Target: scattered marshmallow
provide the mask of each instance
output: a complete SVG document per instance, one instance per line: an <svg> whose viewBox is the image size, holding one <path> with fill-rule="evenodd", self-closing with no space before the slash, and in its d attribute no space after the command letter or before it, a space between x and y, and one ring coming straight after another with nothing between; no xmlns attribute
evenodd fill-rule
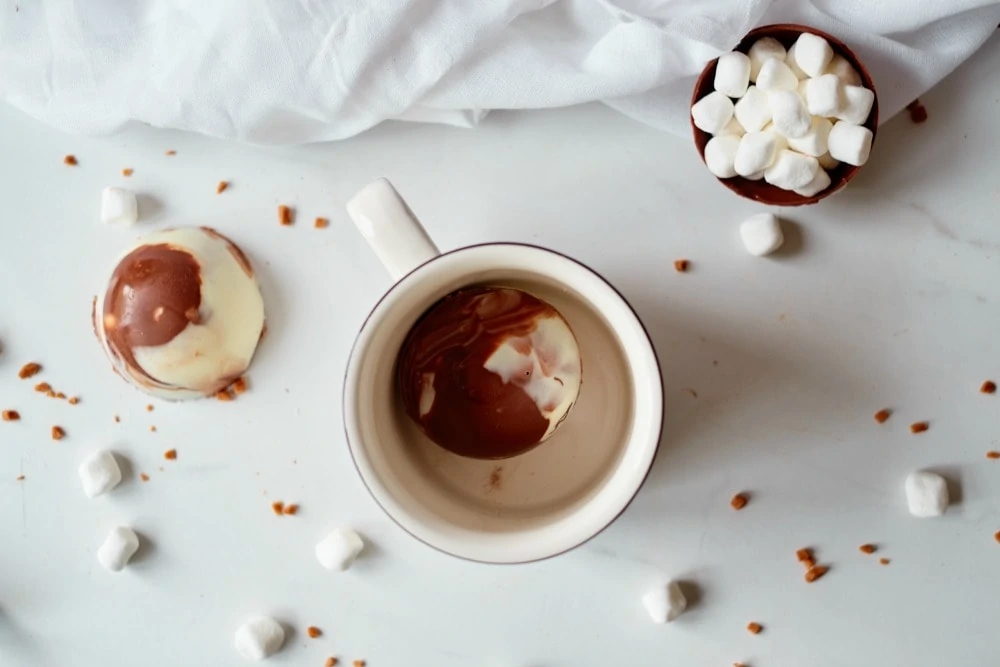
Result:
<svg viewBox="0 0 1000 667"><path fill-rule="evenodd" d="M138 220L138 208L136 195L128 189L116 187L107 187L102 191L101 214L102 223L132 225Z"/></svg>
<svg viewBox="0 0 1000 667"><path fill-rule="evenodd" d="M284 642L284 631L281 625L273 619L268 617L261 617L250 620L237 630L234 637L234 648L245 658L252 661L261 661L272 655L279 650Z"/></svg>
<svg viewBox="0 0 1000 667"><path fill-rule="evenodd" d="M817 159L821 167L822 167L826 170L831 170L839 166L840 162L832 157L828 151L822 155L817 157Z"/></svg>
<svg viewBox="0 0 1000 667"><path fill-rule="evenodd" d="M702 98L691 107L691 116L696 127L711 134L719 134L733 117L734 107L732 100L727 96L719 92L715 91Z"/></svg>
<svg viewBox="0 0 1000 667"><path fill-rule="evenodd" d="M761 90L756 86L749 86L745 94L734 106L734 113L736 121L743 127L746 132L758 132L771 120L771 110L768 104L768 93Z"/></svg>
<svg viewBox="0 0 1000 667"><path fill-rule="evenodd" d="M747 251L756 256L765 256L777 250L783 243L783 234L778 219L771 213L762 213L747 218L740 226L740 235Z"/></svg>
<svg viewBox="0 0 1000 667"><path fill-rule="evenodd" d="M803 84L803 96L809 113L816 116L827 117L835 116L841 109L841 81L835 74L825 74L818 77L805 80Z"/></svg>
<svg viewBox="0 0 1000 667"><path fill-rule="evenodd" d="M799 37L793 46L794 52L794 62L805 74L811 77L817 77L823 74L833 58L833 50L825 38L804 31Z"/></svg>
<svg viewBox="0 0 1000 667"><path fill-rule="evenodd" d="M826 73L835 75L845 85L862 86L862 81L860 75L848 61L841 55L835 54L826 69Z"/></svg>
<svg viewBox="0 0 1000 667"><path fill-rule="evenodd" d="M748 51L748 55L751 67L750 72L750 81L755 82L764 63L770 59L774 59L785 62L787 53L785 47L774 38L766 37L758 40L752 45Z"/></svg>
<svg viewBox="0 0 1000 667"><path fill-rule="evenodd" d="M741 176L747 176L766 169L772 164L779 149L778 136L774 131L762 131L760 132L748 132L742 137L736 154L734 158L734 171Z"/></svg>
<svg viewBox="0 0 1000 667"><path fill-rule="evenodd" d="M857 166L865 164L869 157L873 135L871 131L865 127L848 123L844 121L837 121L829 132L828 145L830 156L838 161Z"/></svg>
<svg viewBox="0 0 1000 667"><path fill-rule="evenodd" d="M344 571L350 568L365 546L362 539L356 532L349 528L337 528L315 546L315 554L318 561L325 569Z"/></svg>
<svg viewBox="0 0 1000 667"><path fill-rule="evenodd" d="M814 115L808 132L801 137L787 137L786 140L789 148L798 152L815 157L826 154L828 149L828 137L833 124L826 118Z"/></svg>
<svg viewBox="0 0 1000 667"><path fill-rule="evenodd" d="M111 572L120 572L139 548L139 540L135 532L124 526L112 529L102 545L97 552L97 558L101 565Z"/></svg>
<svg viewBox="0 0 1000 667"><path fill-rule="evenodd" d="M756 79L756 86L762 91L782 90L795 91L798 85L798 79L795 74L785 62L774 59L770 59L763 64L759 73Z"/></svg>
<svg viewBox="0 0 1000 667"><path fill-rule="evenodd" d="M743 125L740 124L736 118L733 118L722 131L721 135L733 135L738 137L742 137L746 131Z"/></svg>
<svg viewBox="0 0 1000 667"><path fill-rule="evenodd" d="M798 138L807 134L810 128L812 119L802 99L796 91L775 90L768 93L768 104L771 111L773 125L777 131L785 137Z"/></svg>
<svg viewBox="0 0 1000 667"><path fill-rule="evenodd" d="M85 495L90 498L101 495L111 490L121 482L122 477L120 469L113 454L107 450L100 450L93 453L82 462L78 470Z"/></svg>
<svg viewBox="0 0 1000 667"><path fill-rule="evenodd" d="M772 165L765 170L764 178L766 182L786 190L794 190L803 188L810 184L820 167L816 158L785 149L778 152Z"/></svg>
<svg viewBox="0 0 1000 667"><path fill-rule="evenodd" d="M910 474L905 480L905 492L910 513L915 516L924 518L943 515L949 503L949 495L945 479L937 474L925 471L918 471Z"/></svg>
<svg viewBox="0 0 1000 667"><path fill-rule="evenodd" d="M749 57L745 54L737 51L721 54L718 60L715 74L714 83L715 90L731 98L741 98L746 92L748 87L751 65Z"/></svg>
<svg viewBox="0 0 1000 667"><path fill-rule="evenodd" d="M839 119L857 125L863 125L868 117L874 102L874 93L868 89L860 86L844 85L842 92L842 104L836 116Z"/></svg>
<svg viewBox="0 0 1000 667"><path fill-rule="evenodd" d="M795 189L794 192L804 197L811 197L828 188L831 184L831 179L826 169L820 168L811 182L802 188Z"/></svg>
<svg viewBox="0 0 1000 667"><path fill-rule="evenodd" d="M735 157L742 139L734 134L723 134L712 138L705 147L704 156L706 164L711 172L716 176L723 179L731 178L737 175L734 167Z"/></svg>
<svg viewBox="0 0 1000 667"><path fill-rule="evenodd" d="M809 78L809 75L800 68L796 61L795 53L797 42L789 48L785 62L792 71L795 76L800 80Z"/></svg>
<svg viewBox="0 0 1000 667"><path fill-rule="evenodd" d="M683 613L688 603L677 581L671 581L665 586L650 591L642 598L643 604L654 623L661 624L674 621Z"/></svg>

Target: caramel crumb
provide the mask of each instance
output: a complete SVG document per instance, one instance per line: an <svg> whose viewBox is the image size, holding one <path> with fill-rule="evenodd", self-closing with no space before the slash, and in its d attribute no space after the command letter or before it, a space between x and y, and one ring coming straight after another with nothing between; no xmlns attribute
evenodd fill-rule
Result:
<svg viewBox="0 0 1000 667"><path fill-rule="evenodd" d="M929 423L925 421L921 422L917 422L910 425L910 429L911 433L916 434L924 432L929 429Z"/></svg>
<svg viewBox="0 0 1000 667"><path fill-rule="evenodd" d="M51 392L52 390L51 386L47 382L42 382L35 385L34 391L38 392L43 393Z"/></svg>
<svg viewBox="0 0 1000 667"><path fill-rule="evenodd" d="M730 504L733 509L738 511L742 509L747 505L748 501L747 495L743 493L739 493L732 497Z"/></svg>
<svg viewBox="0 0 1000 667"><path fill-rule="evenodd" d="M994 534L994 537L997 542L1000 543L1000 531L998 531L998 532Z"/></svg>
<svg viewBox="0 0 1000 667"><path fill-rule="evenodd" d="M980 392L986 394L994 394L997 390L997 385L992 381L987 380L982 384L980 388Z"/></svg>
<svg viewBox="0 0 1000 667"><path fill-rule="evenodd" d="M20 420L20 414L15 410L4 410L0 413L0 417L4 421L16 421Z"/></svg>
<svg viewBox="0 0 1000 667"><path fill-rule="evenodd" d="M993 451L987 451L986 457L989 459L1000 459L1000 451L991 450Z"/></svg>
<svg viewBox="0 0 1000 667"><path fill-rule="evenodd" d="M71 154L64 157L64 164L68 166L77 166L78 162L74 155Z"/></svg>
<svg viewBox="0 0 1000 667"><path fill-rule="evenodd" d="M803 562L807 560L812 558L812 553L811 549L807 548L801 548L796 551L796 557L799 562Z"/></svg>
<svg viewBox="0 0 1000 667"><path fill-rule="evenodd" d="M18 475L15 479L17 480L15 481L22 481L26 478L25 477L22 473L22 475ZM1000 537L998 537L998 540L1000 540Z"/></svg>
<svg viewBox="0 0 1000 667"><path fill-rule="evenodd" d="M154 406L151 404L147 404L146 409L147 412L151 412L154 411Z"/></svg>
<svg viewBox="0 0 1000 667"><path fill-rule="evenodd" d="M67 397L65 393L61 392L58 392L54 394L54 398L65 400Z"/></svg>
<svg viewBox="0 0 1000 667"><path fill-rule="evenodd" d="M73 396L68 399L68 403L72 405L74 405L78 404L80 400L78 396Z"/></svg>
<svg viewBox="0 0 1000 667"><path fill-rule="evenodd" d="M760 633L763 629L762 625L756 622L750 622L747 626L747 630L752 634L756 635Z"/></svg>
<svg viewBox="0 0 1000 667"><path fill-rule="evenodd" d="M806 559L802 561L802 565L808 570L815 566L816 562L814 557L810 555Z"/></svg>
<svg viewBox="0 0 1000 667"><path fill-rule="evenodd" d="M335 667L338 663L338 659L335 657L329 657L324 663L324 667Z"/></svg>
<svg viewBox="0 0 1000 667"><path fill-rule="evenodd" d="M220 194L228 188L228 182L224 181L220 181L217 185L216 192L218 194Z"/></svg>
<svg viewBox="0 0 1000 667"><path fill-rule="evenodd" d="M26 379L34 376L42 370L42 366L35 362L31 362L24 365L19 371L18 375L20 379Z"/></svg>
<svg viewBox="0 0 1000 667"><path fill-rule="evenodd" d="M318 627L314 626L309 626L306 630L308 636L313 639L317 638L322 635L322 631Z"/></svg>
<svg viewBox="0 0 1000 667"><path fill-rule="evenodd" d="M891 561L887 558L880 558L878 562L882 565L888 565Z"/></svg>
<svg viewBox="0 0 1000 667"><path fill-rule="evenodd" d="M281 516L283 512L284 505L282 501L274 501L271 506L273 511L276 515Z"/></svg>
<svg viewBox="0 0 1000 667"><path fill-rule="evenodd" d="M150 425L150 432L157 432L157 429L155 425Z"/></svg>
<svg viewBox="0 0 1000 667"><path fill-rule="evenodd" d="M177 453L176 449L169 449L164 454L164 458L168 460L177 460Z"/></svg>
<svg viewBox="0 0 1000 667"><path fill-rule="evenodd" d="M215 398L220 401L233 401L233 395L226 389L222 389L215 394Z"/></svg>
<svg viewBox="0 0 1000 667"><path fill-rule="evenodd" d="M293 220L293 216L292 209L285 205L278 205L278 215L280 224L284 226L288 226L292 224Z"/></svg>
<svg viewBox="0 0 1000 667"><path fill-rule="evenodd" d="M168 150L164 153L168 156L172 156L176 155L176 150L170 149L172 150Z"/></svg>
<svg viewBox="0 0 1000 667"><path fill-rule="evenodd" d="M887 409L882 409L875 413L874 418L877 423L881 424L888 420L891 414L891 411Z"/></svg>
<svg viewBox="0 0 1000 667"><path fill-rule="evenodd" d="M810 568L806 573L805 578L806 582L811 583L822 577L827 573L829 568L825 566L816 565Z"/></svg>
<svg viewBox="0 0 1000 667"><path fill-rule="evenodd" d="M248 384L246 379L244 377L240 377L235 380L231 386L231 388L235 394L242 394L246 392L248 388Z"/></svg>
<svg viewBox="0 0 1000 667"><path fill-rule="evenodd" d="M117 423L121 422L120 421L120 419L119 415L115 414L113 417L114 421Z"/></svg>
<svg viewBox="0 0 1000 667"><path fill-rule="evenodd" d="M131 177L134 172L132 168L125 168L121 170L124 177Z"/></svg>
<svg viewBox="0 0 1000 667"><path fill-rule="evenodd" d="M366 664L364 660L354 660L353 663L353 667L365 667Z"/></svg>
<svg viewBox="0 0 1000 667"><path fill-rule="evenodd" d="M924 123L929 118L926 109L918 99L914 99L906 108L910 115L910 118L913 123L918 124Z"/></svg>
<svg viewBox="0 0 1000 667"><path fill-rule="evenodd" d="M314 228L319 229L323 229L327 228L329 224L329 219L321 217L317 217L314 222Z"/></svg>
<svg viewBox="0 0 1000 667"><path fill-rule="evenodd" d="M283 515L296 515L299 509L299 504L289 504L283 507Z"/></svg>
<svg viewBox="0 0 1000 667"><path fill-rule="evenodd" d="M50 398L54 398L56 397L56 393L54 390L50 389L45 392L46 396Z"/></svg>
<svg viewBox="0 0 1000 667"><path fill-rule="evenodd" d="M62 440L66 434L65 430L59 426L53 426L51 430L51 438L56 441Z"/></svg>
<svg viewBox="0 0 1000 667"><path fill-rule="evenodd" d="M150 478L148 474L144 473L140 473L139 478L140 476L140 480L144 482L148 482Z"/></svg>
<svg viewBox="0 0 1000 667"><path fill-rule="evenodd" d="M689 267L689 260L685 259L674 260L674 267L677 272L686 272Z"/></svg>
<svg viewBox="0 0 1000 667"><path fill-rule="evenodd" d="M876 551L876 547L871 544L864 544L859 547L859 549L862 553L870 555Z"/></svg>

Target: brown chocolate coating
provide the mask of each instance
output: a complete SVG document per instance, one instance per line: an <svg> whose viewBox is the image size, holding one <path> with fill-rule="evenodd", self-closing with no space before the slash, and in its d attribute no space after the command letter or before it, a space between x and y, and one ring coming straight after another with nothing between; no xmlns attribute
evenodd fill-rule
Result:
<svg viewBox="0 0 1000 667"><path fill-rule="evenodd" d="M504 382L499 376L483 367L486 361L507 338L527 336L535 329L537 319L559 315L552 306L523 291L507 288L480 287L460 290L445 297L427 311L407 335L397 360L397 382L406 413L433 442L456 454L473 458L492 459L511 457L529 450L541 441L549 428L549 423L530 396L519 385ZM432 374L435 399L427 414L420 416L420 400L426 374Z"/></svg>
<svg viewBox="0 0 1000 667"><path fill-rule="evenodd" d="M135 371L148 376L134 359L133 348L141 346L156 346L168 343L190 324L200 321L199 309L201 302L201 277L199 263L190 253L167 244L143 245L124 257L114 271L104 299L102 321L108 349Z"/></svg>

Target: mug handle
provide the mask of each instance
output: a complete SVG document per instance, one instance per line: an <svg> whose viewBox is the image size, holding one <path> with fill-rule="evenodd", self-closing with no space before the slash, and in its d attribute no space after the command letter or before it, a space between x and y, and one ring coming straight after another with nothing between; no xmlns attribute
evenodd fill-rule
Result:
<svg viewBox="0 0 1000 667"><path fill-rule="evenodd" d="M440 252L419 221L393 186L387 179L381 178L365 186L346 203L348 215L396 282L422 264L440 255Z"/></svg>

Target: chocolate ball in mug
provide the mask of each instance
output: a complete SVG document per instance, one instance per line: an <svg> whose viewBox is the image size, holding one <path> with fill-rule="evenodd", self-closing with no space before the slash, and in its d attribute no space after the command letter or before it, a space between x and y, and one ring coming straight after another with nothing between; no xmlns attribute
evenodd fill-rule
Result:
<svg viewBox="0 0 1000 667"><path fill-rule="evenodd" d="M127 249L116 265L105 291L94 300L94 328L116 372L145 393L168 399L185 399L212 395L227 387L247 370L264 330L264 304L257 281L247 257L232 241L208 227L190 227L165 230L146 236Z"/></svg>
<svg viewBox="0 0 1000 667"><path fill-rule="evenodd" d="M569 325L554 307L524 291L501 287L473 287L451 293L429 309L406 336L397 361L397 382L405 411L427 437L440 446L460 456L484 459L506 458L526 452L551 436L564 420L577 399L581 385L582 367L578 343Z"/></svg>

